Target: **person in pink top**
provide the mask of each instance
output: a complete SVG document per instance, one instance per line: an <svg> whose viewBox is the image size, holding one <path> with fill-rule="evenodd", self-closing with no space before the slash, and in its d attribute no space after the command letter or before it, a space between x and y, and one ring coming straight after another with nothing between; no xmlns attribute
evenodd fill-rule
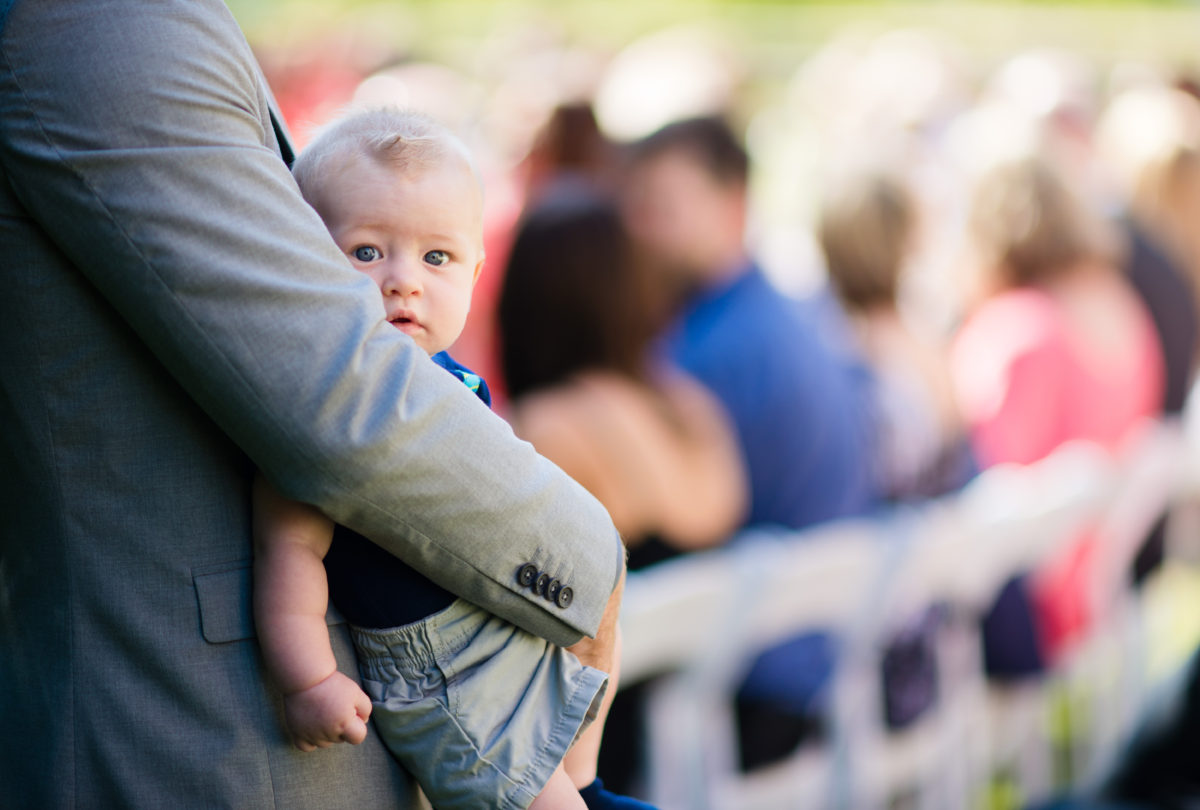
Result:
<svg viewBox="0 0 1200 810"><path fill-rule="evenodd" d="M1114 244L1100 222L1046 162L1031 157L995 167L981 177L973 194L968 222L969 240L980 270L977 296L951 348L952 375L977 457L983 466L1006 462L1029 463L1045 457L1066 441L1084 438L1115 450L1134 427L1160 411L1164 374L1162 354L1150 316L1118 269ZM1082 541L1071 556L1038 573L1033 586L1042 653L1052 656L1088 623L1081 590L1092 544Z"/></svg>
<svg viewBox="0 0 1200 810"><path fill-rule="evenodd" d="M981 264L982 297L961 328L951 352L957 390L983 464L1038 461L1068 439L1089 439L1114 449L1132 426L1159 411L1162 387L1162 356L1151 319L1113 261L1099 226L1047 164L1032 159L998 167L981 178L973 199L969 224L971 242Z"/></svg>
<svg viewBox="0 0 1200 810"><path fill-rule="evenodd" d="M1044 457L1065 441L1086 438L1114 449L1134 423L1158 411L1162 375L1160 351L1149 319L1118 277L1108 277L1107 268L1091 268L1095 278L1088 272L1046 288L1015 289L999 294L973 315L956 340L953 354L959 395L969 415L974 446L986 465L1002 462L1030 463Z"/></svg>

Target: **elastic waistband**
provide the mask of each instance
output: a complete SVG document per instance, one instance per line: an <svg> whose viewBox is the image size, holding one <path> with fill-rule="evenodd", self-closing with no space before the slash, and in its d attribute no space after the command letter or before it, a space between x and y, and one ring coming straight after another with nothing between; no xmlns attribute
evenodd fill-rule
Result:
<svg viewBox="0 0 1200 810"><path fill-rule="evenodd" d="M399 663L406 663L416 668L433 666L439 657L452 656L468 644L492 616L473 604L457 598L450 606L420 621L394 628L376 629L351 626L351 630L358 652L364 663L373 659L385 659Z"/></svg>

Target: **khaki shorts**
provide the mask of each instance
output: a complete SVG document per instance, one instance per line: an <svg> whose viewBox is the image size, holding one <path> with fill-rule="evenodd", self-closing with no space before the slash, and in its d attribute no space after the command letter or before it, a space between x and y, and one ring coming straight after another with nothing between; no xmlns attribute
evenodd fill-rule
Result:
<svg viewBox="0 0 1200 810"><path fill-rule="evenodd" d="M444 610L418 622L383 631L352 627L364 689L373 701L372 722L396 758L414 776L436 810L463 810L481 808L526 808L539 793L576 738L594 719L607 684L607 674L581 664L575 656L460 599Z"/></svg>

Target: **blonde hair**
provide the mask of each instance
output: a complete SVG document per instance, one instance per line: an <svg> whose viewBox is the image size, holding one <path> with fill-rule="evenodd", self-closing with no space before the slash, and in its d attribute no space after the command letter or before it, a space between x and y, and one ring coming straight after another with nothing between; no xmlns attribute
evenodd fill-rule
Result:
<svg viewBox="0 0 1200 810"><path fill-rule="evenodd" d="M1085 205L1057 171L1041 158L1027 157L994 166L983 174L974 188L967 222L971 240L993 281L1000 287L1019 287L1047 281L1085 261L1095 259L1113 260L1116 246L1103 221Z"/></svg>
<svg viewBox="0 0 1200 810"><path fill-rule="evenodd" d="M822 203L818 219L817 232L830 280L843 302L851 309L862 310L876 304L894 304L915 221L914 205L908 190L897 177L883 170L859 168L831 183Z"/></svg>
<svg viewBox="0 0 1200 810"><path fill-rule="evenodd" d="M342 169L354 158L366 158L404 173L423 170L454 157L460 157L478 178L469 150L457 136L441 123L423 113L392 107L379 107L352 113L336 120L322 129L297 158L293 167L293 175L305 199L319 211L320 195L331 175Z"/></svg>
<svg viewBox="0 0 1200 810"><path fill-rule="evenodd" d="M1200 167L1200 101L1184 91L1165 86L1150 86L1126 91L1112 100L1097 128L1098 147L1124 188L1134 215L1170 248L1185 254L1195 228L1194 209L1185 202Z"/></svg>
<svg viewBox="0 0 1200 810"><path fill-rule="evenodd" d="M1098 148L1125 188L1137 213L1159 221L1172 205L1181 175L1191 169L1200 155L1200 102L1185 92L1166 86L1149 86L1123 92L1111 101L1097 127Z"/></svg>

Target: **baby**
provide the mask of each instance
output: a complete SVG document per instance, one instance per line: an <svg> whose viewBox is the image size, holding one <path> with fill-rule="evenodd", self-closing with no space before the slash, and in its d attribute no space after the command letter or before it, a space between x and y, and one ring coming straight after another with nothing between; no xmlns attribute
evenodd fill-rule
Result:
<svg viewBox="0 0 1200 810"><path fill-rule="evenodd" d="M580 663L574 655L453 596L365 538L334 523L311 506L283 499L260 475L255 487L255 616L266 665L284 696L285 718L296 745L303 750L365 739L368 716L396 758L416 779L435 808L639 808L647 805L606 792L594 777L609 675ZM482 189L465 147L447 129L419 114L383 109L350 115L318 135L293 168L299 186L355 269L371 277L382 293L387 319L490 406L487 384L444 352L461 333L484 260L482 240ZM351 624L365 691L337 670L324 617L330 596ZM552 582L545 597L570 602L570 589Z"/></svg>

